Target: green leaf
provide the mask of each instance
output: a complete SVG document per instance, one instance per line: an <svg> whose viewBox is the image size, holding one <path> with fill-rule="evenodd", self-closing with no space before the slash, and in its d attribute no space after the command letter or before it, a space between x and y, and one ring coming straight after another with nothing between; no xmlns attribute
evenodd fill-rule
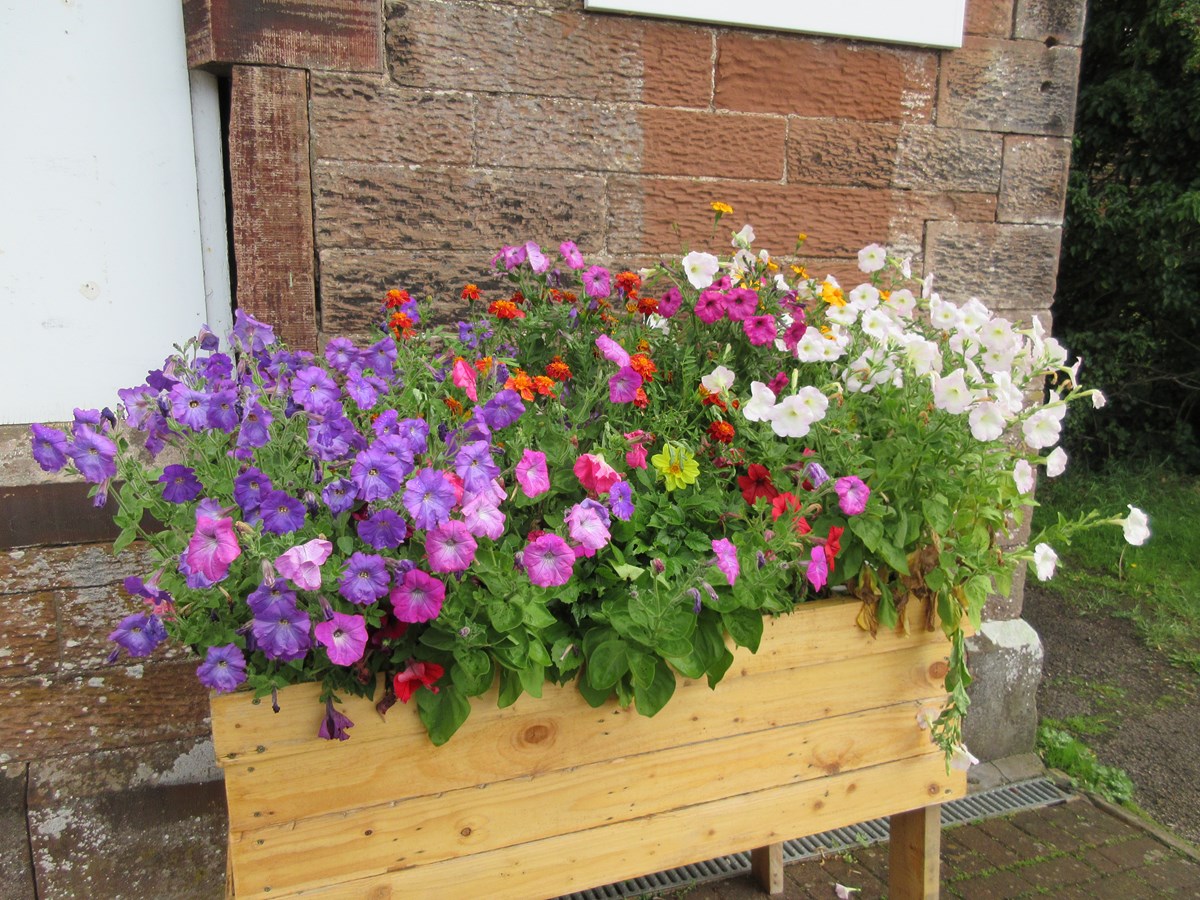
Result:
<svg viewBox="0 0 1200 900"><path fill-rule="evenodd" d="M884 586L877 609L877 616L879 624L885 628L894 628L898 623L898 614L889 588Z"/></svg>
<svg viewBox="0 0 1200 900"><path fill-rule="evenodd" d="M636 581L641 575L645 573L645 569L634 565L622 563L613 564L612 568L619 578L626 581Z"/></svg>
<svg viewBox="0 0 1200 900"><path fill-rule="evenodd" d="M861 539L863 543L871 553L877 553L883 540L884 527L881 520L867 515L859 515L849 519L849 530Z"/></svg>
<svg viewBox="0 0 1200 900"><path fill-rule="evenodd" d="M611 689L629 669L627 646L624 641L617 639L603 642L594 649L588 658L587 677L592 686L599 689Z"/></svg>
<svg viewBox="0 0 1200 900"><path fill-rule="evenodd" d="M764 627L762 614L756 610L742 608L722 614L723 623L735 642L740 646L748 648L753 652L757 652L762 636Z"/></svg>
<svg viewBox="0 0 1200 900"><path fill-rule="evenodd" d="M934 530L940 534L944 534L950 530L953 520L953 515L943 496L939 494L922 500L922 511L926 520Z"/></svg>
<svg viewBox="0 0 1200 900"><path fill-rule="evenodd" d="M137 539L138 533L135 526L130 526L123 529L114 541L112 551L115 554L119 553L127 547Z"/></svg>
<svg viewBox="0 0 1200 900"><path fill-rule="evenodd" d="M634 699L638 713L643 716L651 717L661 710L673 695L676 687L676 677L667 664L659 659L648 684L638 684L635 680L634 691Z"/></svg>
<svg viewBox="0 0 1200 900"><path fill-rule="evenodd" d="M523 692L521 681L517 674L509 669L501 668L499 672L499 687L497 704L498 708L507 708L517 701Z"/></svg>
<svg viewBox="0 0 1200 900"><path fill-rule="evenodd" d="M545 667L531 662L528 666L517 670L521 685L525 692L536 698L541 698L545 677Z"/></svg>
<svg viewBox="0 0 1200 900"><path fill-rule="evenodd" d="M628 652L628 661L630 670L632 674L635 690L642 687L647 687L653 682L655 675L655 669L658 659L651 654L630 648Z"/></svg>
<svg viewBox="0 0 1200 900"><path fill-rule="evenodd" d="M586 675L581 675L576 682L578 688L587 703L593 708L597 708L603 705L608 701L612 694L611 688L602 689L592 687Z"/></svg>
<svg viewBox="0 0 1200 900"><path fill-rule="evenodd" d="M887 540L883 540L879 546L878 551L888 565L902 575L909 572L906 554Z"/></svg>
<svg viewBox="0 0 1200 900"><path fill-rule="evenodd" d="M445 744L470 715L470 703L455 684L441 684L437 693L427 689L418 689L417 698L420 717L428 732L431 741L436 747Z"/></svg>
<svg viewBox="0 0 1200 900"><path fill-rule="evenodd" d="M523 610L515 604L499 599L488 600L487 607L488 616L494 628L502 633L512 631L520 625L523 615Z"/></svg>
<svg viewBox="0 0 1200 900"><path fill-rule="evenodd" d="M336 543L341 553L347 556L352 555L357 548L355 539L349 535L343 535L337 538Z"/></svg>
<svg viewBox="0 0 1200 900"><path fill-rule="evenodd" d="M454 682L469 696L474 696L486 691L493 681L493 665L490 657L483 650L460 648L453 653L457 664L453 670Z"/></svg>

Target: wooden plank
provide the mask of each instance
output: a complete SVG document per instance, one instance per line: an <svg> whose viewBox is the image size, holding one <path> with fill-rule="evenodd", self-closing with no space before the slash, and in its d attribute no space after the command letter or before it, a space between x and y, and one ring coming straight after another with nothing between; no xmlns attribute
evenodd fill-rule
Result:
<svg viewBox="0 0 1200 900"><path fill-rule="evenodd" d="M236 64L285 66L295 68L332 71L383 72L382 21L378 0L183 0L189 67Z"/></svg>
<svg viewBox="0 0 1200 900"><path fill-rule="evenodd" d="M231 830L299 818L314 809L335 811L376 804L381 798L400 799L501 781L780 726L813 721L895 703L908 703L914 725L919 701L938 695L944 688L929 670L942 662L941 648L925 646L873 657L869 666L858 660L845 660L815 668L735 678L710 691L705 683L686 684L657 716L649 719L612 703L595 711L585 706L573 685L546 691L542 700L526 698L511 716L495 709L495 699L483 698L498 715L472 719L445 746L432 747L412 709L394 708L388 715L412 719L393 739L356 747L357 735L344 744L309 740L309 755L251 755L240 765L225 764L226 789L230 799ZM277 789L298 766L310 773L302 797ZM404 767L393 764L398 755L406 760ZM370 707L364 715L378 717Z"/></svg>
<svg viewBox="0 0 1200 900"><path fill-rule="evenodd" d="M308 123L307 73L301 70L237 66L233 71L229 136L229 157L233 218L233 233L238 307L276 328L276 334L294 349L317 350L316 281Z"/></svg>
<svg viewBox="0 0 1200 900"><path fill-rule="evenodd" d="M607 827L555 836L541 841L410 868L298 893L273 891L269 895L356 899L364 897L487 897L491 900L546 898L837 827L966 794L965 772L947 775L942 753L934 754L678 809L674 812L619 822Z"/></svg>
<svg viewBox="0 0 1200 900"><path fill-rule="evenodd" d="M120 530L113 522L117 501L111 496L106 506L96 508L87 495L91 485L81 482L55 482L40 484L0 487L0 550L41 545L67 545L114 541ZM142 527L149 531L161 531L161 526L148 513L142 520ZM115 483L110 491L118 490L121 483Z"/></svg>
<svg viewBox="0 0 1200 900"><path fill-rule="evenodd" d="M455 790L326 815L318 798L310 817L233 834L231 847L240 890L256 893L269 887L272 892L331 882L543 840L561 834L604 827L614 823L799 782L825 779L832 773L869 768L898 759L918 757L932 750L928 732L918 726L915 703L902 703L884 709L707 741L491 784L472 785ZM389 759L394 768L407 769L416 756L399 748ZM322 777L321 769L305 765L305 786ZM348 767L325 772L325 779L335 781ZM467 769L475 760L463 759Z"/></svg>
<svg viewBox="0 0 1200 900"><path fill-rule="evenodd" d="M824 601L804 605L791 615L767 620L759 654L738 648L733 665L716 690L718 696L743 678L759 672L783 671L848 659L869 674L871 656L922 647L948 652L948 643L940 632L914 631L909 635L884 631L874 638L854 625L859 606L856 602ZM253 700L244 692L212 697L214 742L218 762L224 766L248 756L259 762L269 757L307 750L313 743L324 709L318 701L320 684L291 686L281 693L281 713L270 714L268 704ZM513 719L535 722L541 717L552 718L572 711L578 706L578 690L573 686L546 685L541 699L524 696L509 708L498 709L494 691L472 701L471 719L448 745L452 750L468 733L490 729L497 723L506 730L514 730ZM425 732L414 711L395 706L385 721L374 712L370 704L345 697L354 726L350 743L356 756L364 756L363 744L377 740L391 741ZM677 714L684 693L694 691L710 693L706 682L680 681L677 695L654 720ZM611 720L637 717L611 703L595 715ZM812 688L796 692L796 702L817 702ZM946 667L933 658L930 678L943 679ZM698 723L688 723L686 728L703 727ZM752 715L753 703L743 708Z"/></svg>
<svg viewBox="0 0 1200 900"><path fill-rule="evenodd" d="M755 848L750 851L751 872L762 891L771 896L778 896L784 894L784 859L783 854L784 846L782 842L776 842L764 847Z"/></svg>
<svg viewBox="0 0 1200 900"><path fill-rule="evenodd" d="M933 804L913 810L892 814L890 818L889 861L889 895L896 900L937 900L940 888L940 846L941 828L940 805Z"/></svg>

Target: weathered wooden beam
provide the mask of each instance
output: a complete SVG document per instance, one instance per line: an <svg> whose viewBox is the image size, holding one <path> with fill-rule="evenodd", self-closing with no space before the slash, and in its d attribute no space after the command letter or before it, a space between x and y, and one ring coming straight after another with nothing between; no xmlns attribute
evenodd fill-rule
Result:
<svg viewBox="0 0 1200 900"><path fill-rule="evenodd" d="M931 805L899 814L893 814L890 819L889 858L889 896L895 900L938 900L940 888L940 847L941 827L940 804Z"/></svg>
<svg viewBox="0 0 1200 900"><path fill-rule="evenodd" d="M301 70L272 67L237 66L233 68L228 149L231 183L237 307L276 328L276 334L294 348L317 349L316 279L309 146L307 73Z"/></svg>
<svg viewBox="0 0 1200 900"><path fill-rule="evenodd" d="M239 65L274 65L318 70L378 72L383 70L382 23L378 0L183 0L189 67Z"/></svg>
<svg viewBox="0 0 1200 900"><path fill-rule="evenodd" d="M771 896L781 896L785 893L784 874L783 842L777 842L767 846L752 849L750 854L752 874L762 891Z"/></svg>

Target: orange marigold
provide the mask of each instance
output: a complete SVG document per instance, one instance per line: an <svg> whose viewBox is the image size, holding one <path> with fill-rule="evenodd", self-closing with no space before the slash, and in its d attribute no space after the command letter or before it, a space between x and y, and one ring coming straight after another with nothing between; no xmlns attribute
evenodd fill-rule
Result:
<svg viewBox="0 0 1200 900"><path fill-rule="evenodd" d="M498 300L492 302L488 308L488 312L498 318L507 320L524 318L526 314L513 302L509 300Z"/></svg>
<svg viewBox="0 0 1200 900"><path fill-rule="evenodd" d="M641 285L641 279L636 273L629 271L623 271L616 276L615 280L617 289L627 297L634 297Z"/></svg>
<svg viewBox="0 0 1200 900"><path fill-rule="evenodd" d="M656 314L658 310L659 302L658 298L650 297L639 297L637 305L637 311L644 315L649 315Z"/></svg>
<svg viewBox="0 0 1200 900"><path fill-rule="evenodd" d="M410 294L404 290L392 289L387 292L384 303L385 307L391 309L401 306L411 301Z"/></svg>
<svg viewBox="0 0 1200 900"><path fill-rule="evenodd" d="M546 366L545 373L549 378L560 382L568 380L572 378L573 374L568 364L563 361L560 356L555 356L550 363Z"/></svg>
<svg viewBox="0 0 1200 900"><path fill-rule="evenodd" d="M505 389L513 390L519 393L522 398L531 402L534 398L534 383L532 378L521 369L516 369L514 373L509 377L504 385Z"/></svg>
<svg viewBox="0 0 1200 900"><path fill-rule="evenodd" d="M490 370L493 364L493 357L489 356L486 356L475 361L474 365L480 374L487 374Z"/></svg>
<svg viewBox="0 0 1200 900"><path fill-rule="evenodd" d="M645 382L649 382L653 381L653 376L657 371L657 366L645 353L636 353L630 357L630 366L642 377Z"/></svg>
<svg viewBox="0 0 1200 900"><path fill-rule="evenodd" d="M388 322L388 326L393 336L397 339L412 337L415 333L412 320L408 315L399 311L393 313Z"/></svg>
<svg viewBox="0 0 1200 900"><path fill-rule="evenodd" d="M649 399L645 389L639 387L636 392L633 404L636 407L640 409L646 409L649 404Z"/></svg>
<svg viewBox="0 0 1200 900"><path fill-rule="evenodd" d="M474 301L479 299L480 295L479 287L472 283L466 285L461 292L461 297L463 300Z"/></svg>
<svg viewBox="0 0 1200 900"><path fill-rule="evenodd" d="M513 293L509 299L515 304L521 304L526 302L526 298L521 291L518 290Z"/></svg>
<svg viewBox="0 0 1200 900"><path fill-rule="evenodd" d="M463 412L463 407L460 401L452 397L446 397L442 401L454 415L461 415Z"/></svg>
<svg viewBox="0 0 1200 900"><path fill-rule="evenodd" d="M554 381L549 377L542 375L532 377L532 384L537 393L544 396L555 397L553 389L555 385Z"/></svg>
<svg viewBox="0 0 1200 900"><path fill-rule="evenodd" d="M708 428L708 434L711 439L723 444L728 444L732 443L735 433L734 426L726 421L719 420L711 423Z"/></svg>

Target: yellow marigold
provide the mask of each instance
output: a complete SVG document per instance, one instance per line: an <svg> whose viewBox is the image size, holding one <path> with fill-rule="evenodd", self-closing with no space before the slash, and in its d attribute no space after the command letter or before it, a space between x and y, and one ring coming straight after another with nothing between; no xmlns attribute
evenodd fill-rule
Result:
<svg viewBox="0 0 1200 900"><path fill-rule="evenodd" d="M710 204L713 211L721 215L733 214L733 207L721 201L715 201Z"/></svg>
<svg viewBox="0 0 1200 900"><path fill-rule="evenodd" d="M800 278L809 278L808 273L805 267L801 265L792 265L791 268L792 272Z"/></svg>

